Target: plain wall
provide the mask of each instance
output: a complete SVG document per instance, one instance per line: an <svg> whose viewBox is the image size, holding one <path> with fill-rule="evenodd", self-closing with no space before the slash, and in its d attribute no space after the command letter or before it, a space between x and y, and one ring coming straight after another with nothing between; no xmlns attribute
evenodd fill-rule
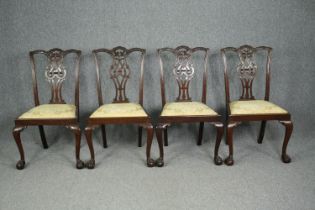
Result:
<svg viewBox="0 0 315 210"><path fill-rule="evenodd" d="M187 45L191 47L201 46L210 48L207 104L223 115L225 111L225 99L222 61L219 52L221 48L229 46L237 47L244 44L256 46L264 45L273 47L271 72L272 72L270 100L285 108L291 112L295 127L292 140L303 140L303 135L310 135L315 116L311 111L315 105L314 95L315 61L313 54L314 49L315 15L315 2L311 0L306 1L290 0L275 1L271 0L264 1L254 0L209 1L205 0L195 1L182 0L164 1L143 0L125 1L68 1L60 0L52 1L34 0L30 1L0 0L0 61L1 110L0 115L1 141L13 141L11 130L14 126L14 119L34 105L32 89L30 63L28 56L28 51L36 49L48 49L56 47L64 49L74 48L82 50L80 81L80 104L81 126L84 127L87 116L98 106L95 83L95 67L91 53L92 49L105 47L112 48L119 45L127 47L139 47L147 49L147 55L145 60L144 105L155 121L161 108L161 102L159 76L159 65L156 53L156 48L167 47L175 47L179 45ZM133 136L136 141L136 130L124 127L117 128L110 126L109 134L128 132L122 137ZM267 132L273 132L275 137L283 136L284 129L279 125L274 123L267 126ZM264 92L264 86L255 89L261 91L258 95ZM192 132L197 131L196 126L192 124ZM25 132L38 132L36 128ZM214 131L206 127L206 133ZM182 135L190 131L182 130ZM264 79L263 75L259 74L260 78ZM253 85L263 84L258 82ZM57 131L53 129L47 132Z"/></svg>

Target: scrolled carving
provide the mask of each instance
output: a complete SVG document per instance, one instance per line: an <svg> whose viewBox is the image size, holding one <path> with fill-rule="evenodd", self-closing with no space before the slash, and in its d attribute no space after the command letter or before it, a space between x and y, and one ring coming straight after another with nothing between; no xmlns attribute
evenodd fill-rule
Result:
<svg viewBox="0 0 315 210"><path fill-rule="evenodd" d="M112 54L113 61L110 67L110 77L113 81L115 86L116 92L113 102L127 102L129 101L127 97L126 96L125 90L127 81L129 79L130 73L130 69L128 64L126 58L128 54L127 49L123 47L117 47L113 49Z"/></svg>
<svg viewBox="0 0 315 210"><path fill-rule="evenodd" d="M202 96L201 100L204 104L206 102L207 78L207 66L208 60L209 48L198 47L191 48L183 45L176 48L171 48L167 47L158 49L157 52L159 57L160 65L160 77L161 89L162 105L164 106L166 103L165 86L164 73L165 69L163 64L163 60L164 60L162 55L167 52L173 54L176 58L172 70L173 75L175 76L176 82L178 85L178 95L175 101L192 101L189 92L189 86L191 81L194 77L196 71L193 60L195 60L195 58L193 58L193 54L199 54L196 58L197 61L202 53L203 55L202 92Z"/></svg>
<svg viewBox="0 0 315 210"><path fill-rule="evenodd" d="M191 60L192 51L190 48L182 46L182 47L177 48L175 49L176 59L175 64L173 70L173 74L175 75L179 88L179 94L177 98L177 101L191 101L191 99L189 95L189 86L190 82L194 75L195 70L193 64Z"/></svg>
<svg viewBox="0 0 315 210"><path fill-rule="evenodd" d="M52 96L50 102L51 103L65 103L63 99L62 98L61 92L62 84L66 77L67 73L65 66L63 65L63 61L64 55L63 51L58 49L53 49L47 52L47 56L49 61L47 66L46 67L45 76L47 81L50 83L51 87Z"/></svg>
<svg viewBox="0 0 315 210"><path fill-rule="evenodd" d="M101 80L100 73L100 64L99 57L101 57L101 54L105 53L111 56L112 62L108 70L110 78L113 81L115 89L115 96L112 103L125 103L130 101L126 96L126 86L127 82L130 77L132 70L128 64L127 58L133 53L141 53L140 72L139 98L139 103L142 104L143 102L143 70L145 53L145 49L139 48L131 48L127 49L121 46L119 46L112 49L102 48L97 49L93 50L94 59L95 59L97 78L97 82L98 96L99 104L102 105L103 103L103 98L101 89L100 78Z"/></svg>
<svg viewBox="0 0 315 210"><path fill-rule="evenodd" d="M257 66L255 63L255 48L252 47L248 45L245 45L240 47L237 51L240 61L236 68L240 78L242 86L242 94L240 98L241 99L255 99L252 93L252 84L256 74L257 70Z"/></svg>

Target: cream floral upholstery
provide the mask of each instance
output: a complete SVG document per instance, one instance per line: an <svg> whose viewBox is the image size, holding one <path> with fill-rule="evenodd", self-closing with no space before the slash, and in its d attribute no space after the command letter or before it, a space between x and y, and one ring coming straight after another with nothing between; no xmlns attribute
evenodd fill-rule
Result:
<svg viewBox="0 0 315 210"><path fill-rule="evenodd" d="M166 103L161 114L161 116L191 116L208 115L215 116L213 115L218 115L217 113L206 105L200 102L175 102L171 103Z"/></svg>
<svg viewBox="0 0 315 210"><path fill-rule="evenodd" d="M75 105L67 104L44 104L42 105L36 106L20 116L18 119L63 119L76 118L76 107Z"/></svg>
<svg viewBox="0 0 315 210"><path fill-rule="evenodd" d="M249 114L253 115L270 114L287 114L288 112L282 108L270 102L263 100L248 100L244 101L234 101L230 103L230 110L232 115L245 115Z"/></svg>
<svg viewBox="0 0 315 210"><path fill-rule="evenodd" d="M96 110L90 117L91 118L107 118L126 117L147 117L147 115L146 113L140 104L132 103L114 103L112 104L107 104L103 105Z"/></svg>

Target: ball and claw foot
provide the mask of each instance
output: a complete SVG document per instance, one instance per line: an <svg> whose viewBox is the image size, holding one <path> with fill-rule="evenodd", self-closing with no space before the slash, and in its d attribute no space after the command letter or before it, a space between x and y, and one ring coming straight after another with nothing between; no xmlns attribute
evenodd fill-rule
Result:
<svg viewBox="0 0 315 210"><path fill-rule="evenodd" d="M92 159L88 161L85 163L85 166L89 169L94 169L95 165L95 160Z"/></svg>
<svg viewBox="0 0 315 210"><path fill-rule="evenodd" d="M76 168L79 169L83 169L85 164L84 163L82 160L77 160L76 164Z"/></svg>
<svg viewBox="0 0 315 210"><path fill-rule="evenodd" d="M155 162L152 158L148 158L150 159L147 159L147 167L154 167L155 166Z"/></svg>
<svg viewBox="0 0 315 210"><path fill-rule="evenodd" d="M222 165L223 161L221 157L220 156L216 156L214 159L215 166L216 165Z"/></svg>
<svg viewBox="0 0 315 210"><path fill-rule="evenodd" d="M159 158L155 161L155 165L158 167L163 167L164 166L164 162L163 158Z"/></svg>
<svg viewBox="0 0 315 210"><path fill-rule="evenodd" d="M234 163L233 156L229 156L225 159L224 163L228 166L232 166Z"/></svg>
<svg viewBox="0 0 315 210"><path fill-rule="evenodd" d="M284 164L285 163L290 163L291 162L291 158L286 154L283 154L281 157L281 158Z"/></svg>
<svg viewBox="0 0 315 210"><path fill-rule="evenodd" d="M24 169L25 165L25 161L21 160L19 160L16 165L16 167L19 171L20 170Z"/></svg>

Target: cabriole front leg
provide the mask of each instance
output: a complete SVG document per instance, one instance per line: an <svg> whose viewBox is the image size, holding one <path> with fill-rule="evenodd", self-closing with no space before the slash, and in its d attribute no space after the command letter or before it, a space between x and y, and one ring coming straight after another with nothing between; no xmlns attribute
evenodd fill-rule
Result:
<svg viewBox="0 0 315 210"><path fill-rule="evenodd" d="M292 121L280 121L281 124L285 126L285 135L283 143L282 150L281 158L284 163L290 163L291 161L291 159L289 155L287 155L287 146L291 136L293 129L293 125Z"/></svg>
<svg viewBox="0 0 315 210"><path fill-rule="evenodd" d="M216 138L214 154L214 163L217 165L222 165L223 162L221 157L218 154L221 141L224 131L224 125L221 123L216 123L214 124L217 130L217 134Z"/></svg>
<svg viewBox="0 0 315 210"><path fill-rule="evenodd" d="M85 163L87 164L85 164L88 169L93 169L95 166L95 157L93 144L92 139L92 135L93 129L96 127L92 126L89 126L85 128L85 134L86 138L90 153L91 158L90 160Z"/></svg>
<svg viewBox="0 0 315 210"><path fill-rule="evenodd" d="M163 141L163 137L162 139L163 132L167 125L163 124L158 124L156 127L156 135L158 143L160 156L155 162L156 166L161 167L165 166L164 165L164 156Z"/></svg>
<svg viewBox="0 0 315 210"><path fill-rule="evenodd" d="M146 152L147 166L149 167L153 167L155 166L155 162L151 157L151 149L153 138L154 129L152 125L153 124L148 124L144 126L146 128L147 132L147 143ZM140 132L140 129L139 130Z"/></svg>
<svg viewBox="0 0 315 210"><path fill-rule="evenodd" d="M15 127L13 130L13 135L19 151L20 155L20 160L17 162L16 167L19 171L20 170L24 169L25 165L25 159L23 146L21 141L20 134L26 127L24 126L20 127Z"/></svg>
<svg viewBox="0 0 315 210"><path fill-rule="evenodd" d="M84 168L84 162L80 159L80 155L81 139L81 130L79 126L77 125L72 125L70 126L66 126L74 133L75 137L75 147L76 163L76 167L77 169L81 169Z"/></svg>
<svg viewBox="0 0 315 210"><path fill-rule="evenodd" d="M229 150L229 156L224 160L226 161L224 161L226 165L231 166L234 164L233 155L233 128L238 124L233 122L234 123L228 123L227 128L227 132L226 130L227 135L227 139Z"/></svg>

